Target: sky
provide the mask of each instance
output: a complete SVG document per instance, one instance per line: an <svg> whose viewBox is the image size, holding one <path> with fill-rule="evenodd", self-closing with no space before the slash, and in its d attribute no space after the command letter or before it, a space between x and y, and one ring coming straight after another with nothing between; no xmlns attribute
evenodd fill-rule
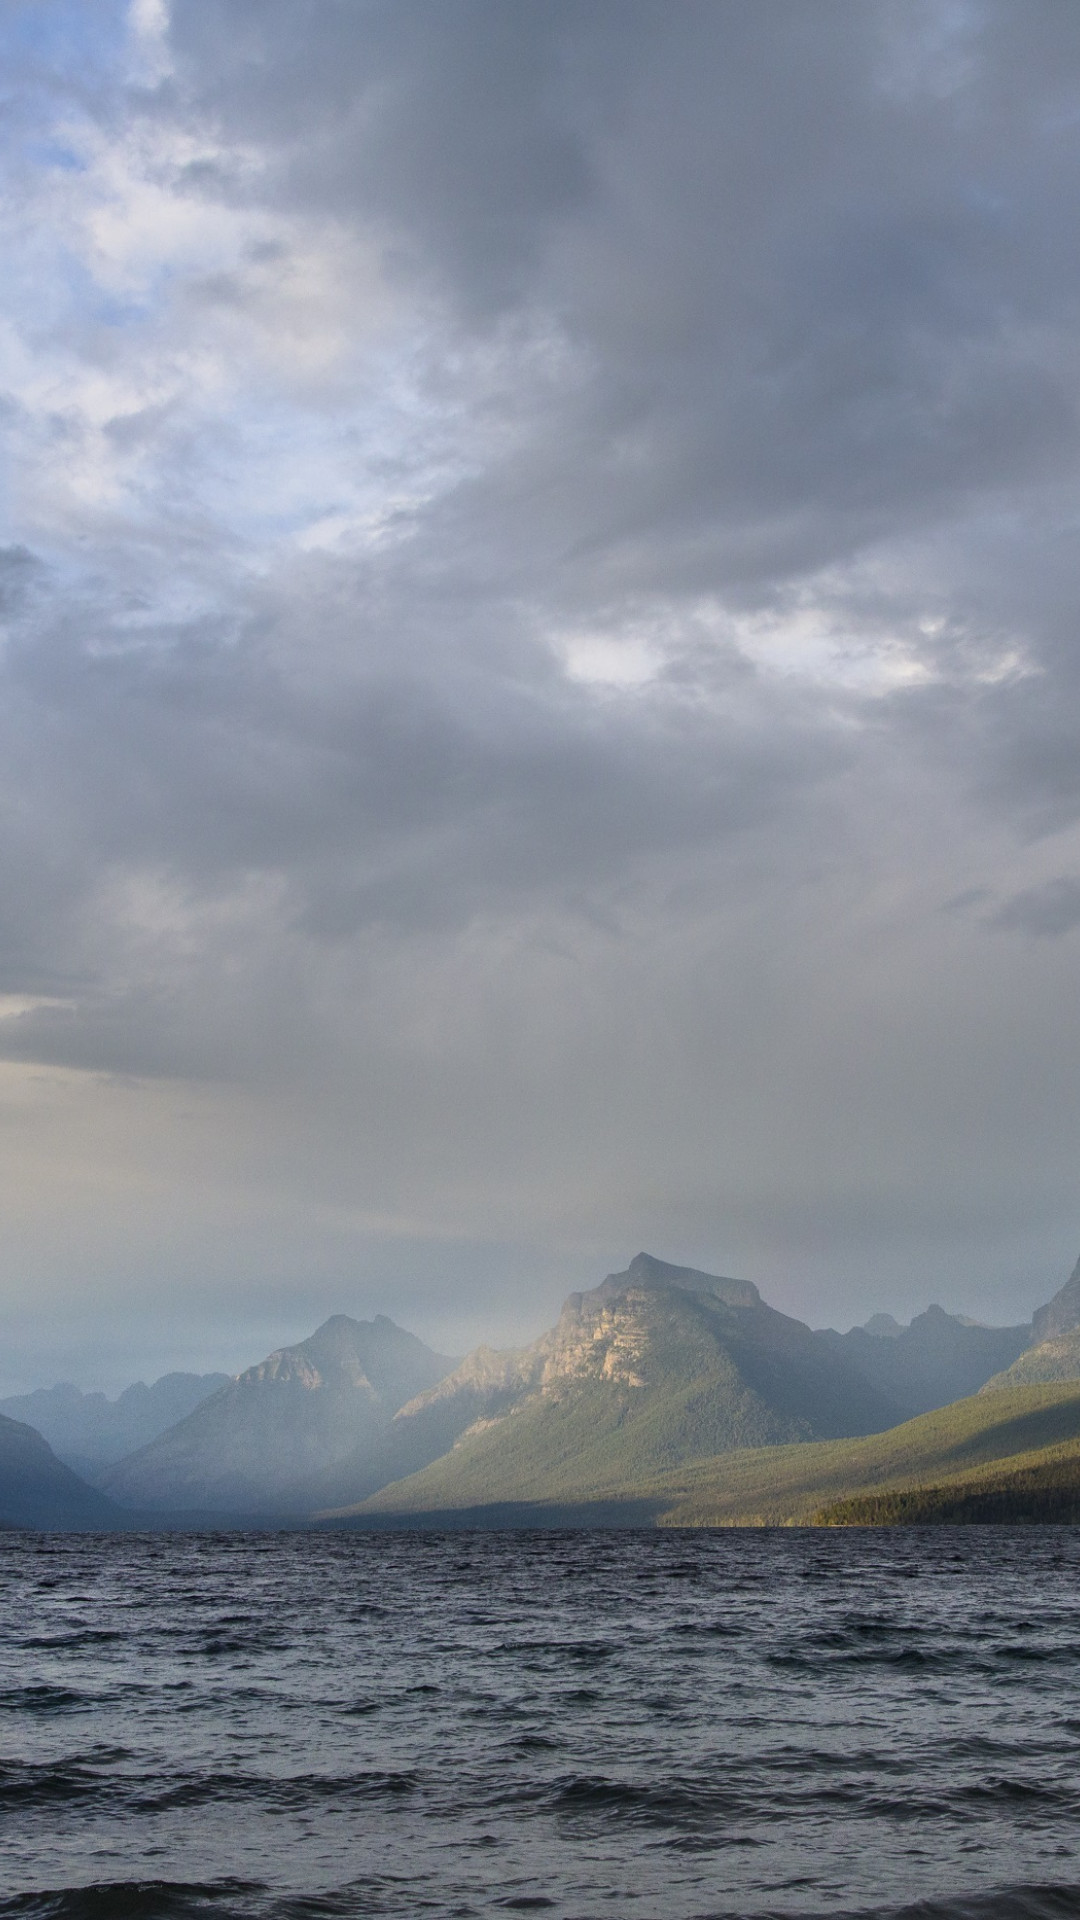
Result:
<svg viewBox="0 0 1080 1920"><path fill-rule="evenodd" d="M110 1388L178 1366L240 1368L334 1312L389 1313L447 1351L526 1338L636 1250L755 1280L771 1302L820 1326L942 1305L999 1322L1022 1320L1064 1280L1080 1249L1080 9L1048 0L146 0L4 0L0 7L0 424L0 1263L6 1391L66 1378Z"/></svg>

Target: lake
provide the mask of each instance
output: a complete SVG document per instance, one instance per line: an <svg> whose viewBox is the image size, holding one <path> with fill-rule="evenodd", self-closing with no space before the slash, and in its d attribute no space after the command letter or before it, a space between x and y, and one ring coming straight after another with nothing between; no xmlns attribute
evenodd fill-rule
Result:
<svg viewBox="0 0 1080 1920"><path fill-rule="evenodd" d="M0 1915L70 1920L330 1920L330 1916L494 1916L538 1912L570 1920L686 1920L739 1915L1080 1916L1080 1530L976 1529L309 1534L3 1535L0 1539Z"/></svg>

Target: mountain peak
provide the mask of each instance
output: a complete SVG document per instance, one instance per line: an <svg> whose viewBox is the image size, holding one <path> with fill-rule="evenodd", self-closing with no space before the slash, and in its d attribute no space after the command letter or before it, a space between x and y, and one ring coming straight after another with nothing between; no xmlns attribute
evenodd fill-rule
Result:
<svg viewBox="0 0 1080 1920"><path fill-rule="evenodd" d="M187 1417L109 1470L109 1486L118 1498L141 1506L242 1512L291 1511L304 1505L303 1486L348 1463L358 1485L373 1473L397 1410L442 1378L452 1364L383 1314L368 1322L335 1313L305 1340L280 1349L232 1380Z"/></svg>
<svg viewBox="0 0 1080 1920"><path fill-rule="evenodd" d="M893 1315L887 1312L877 1312L858 1330L878 1338L896 1338L903 1332L903 1328Z"/></svg>
<svg viewBox="0 0 1080 1920"><path fill-rule="evenodd" d="M605 1291L620 1291L629 1286L657 1288L676 1288L686 1292L708 1294L734 1307L755 1307L762 1303L757 1287L749 1282L668 1263L644 1251L635 1255L625 1272L609 1275L603 1284Z"/></svg>

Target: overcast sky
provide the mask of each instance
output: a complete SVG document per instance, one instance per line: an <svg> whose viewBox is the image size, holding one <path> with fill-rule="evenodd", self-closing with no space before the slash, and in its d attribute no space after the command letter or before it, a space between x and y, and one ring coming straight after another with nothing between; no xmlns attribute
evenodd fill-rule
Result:
<svg viewBox="0 0 1080 1920"><path fill-rule="evenodd" d="M176 1365L239 1367L336 1310L389 1313L450 1349L538 1332L569 1287L591 1284L639 1250L755 1279L773 1302L820 1325L942 1304L1007 1322L1055 1290L1080 1251L1080 7L1044 0L202 0L5 0L0 398L5 454L0 592L0 1271L8 1330L0 1386L114 1383Z"/></svg>

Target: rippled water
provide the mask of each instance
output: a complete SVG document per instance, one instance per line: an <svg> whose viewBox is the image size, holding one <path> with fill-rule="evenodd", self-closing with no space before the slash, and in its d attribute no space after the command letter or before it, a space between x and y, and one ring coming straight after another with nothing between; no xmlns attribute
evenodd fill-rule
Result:
<svg viewBox="0 0 1080 1920"><path fill-rule="evenodd" d="M102 1920L458 1915L543 1911L558 1916L689 1920L690 1916L921 1912L977 1916L1080 1915L1080 1533L1064 1529L966 1531L301 1535L5 1536L0 1544L0 1914Z"/></svg>

